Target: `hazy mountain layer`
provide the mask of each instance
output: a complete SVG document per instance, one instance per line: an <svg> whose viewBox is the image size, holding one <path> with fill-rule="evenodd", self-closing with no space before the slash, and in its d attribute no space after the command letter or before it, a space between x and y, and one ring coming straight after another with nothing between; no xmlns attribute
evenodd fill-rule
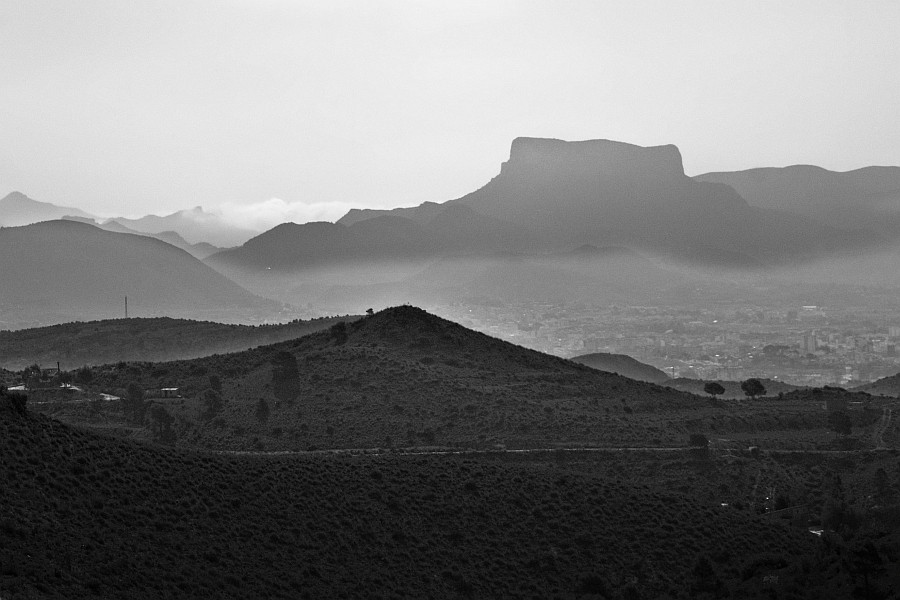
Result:
<svg viewBox="0 0 900 600"><path fill-rule="evenodd" d="M75 217L66 215L63 219L76 221L93 225L108 231L138 235L156 238L176 247L185 250L193 256L201 260L212 254L220 251L223 249L204 242L190 244L175 231L164 231L157 233L147 233L127 227L115 220L98 221L94 219Z"/></svg>
<svg viewBox="0 0 900 600"><path fill-rule="evenodd" d="M0 318L7 323L16 319L43 323L124 315L124 298L128 295L130 314L138 316L163 315L200 318L262 318L280 309L276 304L253 295L202 263L184 251L158 240L140 236L109 232L87 224L70 221L50 221L27 226L0 230L0 279L5 283L0 290Z"/></svg>
<svg viewBox="0 0 900 600"><path fill-rule="evenodd" d="M121 218L113 219L118 223L134 230L146 233L156 234L169 231L177 233L190 244L197 244L205 242L214 246L223 247L236 246L243 243L258 233L258 231L236 227L219 216L205 211L200 207L188 210L182 210L165 216L149 215L137 219Z"/></svg>
<svg viewBox="0 0 900 600"><path fill-rule="evenodd" d="M684 174L680 154L676 146L644 147L605 140L576 142L518 137L512 144L509 160L502 165L500 174L478 191L439 206L429 202L415 209L391 211L352 211L338 222L349 225L389 213L427 224L452 207L464 205L484 216L518 226L543 248L571 248L582 244L619 245L656 252L704 265L743 266L812 258L824 252L868 243L864 236L838 231L790 213L752 207L729 186L693 180Z"/></svg>
<svg viewBox="0 0 900 600"><path fill-rule="evenodd" d="M868 167L846 172L836 172L809 165L796 165L783 168L759 168L742 171L705 173L694 178L699 181L723 183L732 187L752 205L767 208L786 210L809 217L838 228L871 228L883 234L896 234L900 229L900 167Z"/></svg>
<svg viewBox="0 0 900 600"><path fill-rule="evenodd" d="M94 218L87 213L76 208L59 206L49 203L36 201L19 192L12 192L0 200L0 227L22 226L43 221L58 219L68 215L86 218Z"/></svg>

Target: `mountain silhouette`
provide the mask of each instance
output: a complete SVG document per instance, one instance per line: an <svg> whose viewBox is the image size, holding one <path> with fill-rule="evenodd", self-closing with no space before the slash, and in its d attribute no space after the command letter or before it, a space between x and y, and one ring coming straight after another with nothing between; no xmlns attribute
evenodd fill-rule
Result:
<svg viewBox="0 0 900 600"><path fill-rule="evenodd" d="M151 234L156 234L168 231L176 232L190 244L205 242L218 247L232 247L243 243L260 232L254 230L239 228L226 221L219 215L207 212L199 206L189 210L183 210L163 216L149 215L135 219L127 218L117 218L113 220L133 230Z"/></svg>
<svg viewBox="0 0 900 600"><path fill-rule="evenodd" d="M785 210L811 218L837 228L869 228L890 235L900 231L900 167L883 167L873 166L845 172L837 172L810 165L796 165L782 168L761 168L731 172L714 172L696 176L697 181L722 183L731 186L752 205L765 208Z"/></svg>
<svg viewBox="0 0 900 600"><path fill-rule="evenodd" d="M67 215L63 219L90 224L105 230L120 233L125 233L156 238L176 247L183 249L195 257L201 260L212 254L223 250L206 242L201 242L194 244L189 243L175 231L164 231L157 233L146 233L129 228L113 219L101 221L89 218Z"/></svg>
<svg viewBox="0 0 900 600"><path fill-rule="evenodd" d="M230 320L238 316L266 315L277 311L278 305L255 296L202 263L186 252L154 238L105 231L97 227L73 221L59 220L0 230L0 279L5 283L0 290L0 304L5 318L18 314L26 323L32 318L44 324L66 320L122 316L124 297L128 296L132 316L162 315Z"/></svg>
<svg viewBox="0 0 900 600"><path fill-rule="evenodd" d="M795 214L752 206L733 189L721 183L698 181L685 175L679 150L674 146L643 147L609 140L570 142L554 139L518 138L512 142L509 160L502 165L500 173L482 188L463 197L441 204L430 203L391 211L351 211L337 223L349 225L390 213L423 223L432 222L445 211L465 205L483 217L499 220L523 233L531 243L521 243L516 249L522 251L570 249L584 244L617 245L674 256L692 262L730 266L749 266L808 257L832 250L866 243L865 236L835 229Z"/></svg>
<svg viewBox="0 0 900 600"><path fill-rule="evenodd" d="M20 226L50 220L59 219L69 215L92 219L92 215L76 208L59 206L49 203L34 200L19 192L12 192L0 200L0 226L5 227Z"/></svg>

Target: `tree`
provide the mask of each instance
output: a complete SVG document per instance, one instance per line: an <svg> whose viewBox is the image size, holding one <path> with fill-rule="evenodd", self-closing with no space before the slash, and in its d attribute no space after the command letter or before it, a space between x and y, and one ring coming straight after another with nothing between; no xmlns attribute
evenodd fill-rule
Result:
<svg viewBox="0 0 900 600"><path fill-rule="evenodd" d="M210 420L220 413L224 406L224 403L219 393L212 389L207 389L202 392L200 397L203 410L200 417L204 420Z"/></svg>
<svg viewBox="0 0 900 600"><path fill-rule="evenodd" d="M342 345L347 342L348 337L346 323L341 321L332 326L330 330L331 337L335 340L336 345Z"/></svg>
<svg viewBox="0 0 900 600"><path fill-rule="evenodd" d="M829 429L842 435L849 435L852 430L852 422L849 414L843 411L835 411L828 414L828 423Z"/></svg>
<svg viewBox="0 0 900 600"><path fill-rule="evenodd" d="M725 389L720 383L716 382L707 382L704 386L704 392L708 394L712 397L714 397L725 393Z"/></svg>
<svg viewBox="0 0 900 600"><path fill-rule="evenodd" d="M209 385L212 390L218 393L222 393L222 387L221 380L219 376L215 374L209 374Z"/></svg>
<svg viewBox="0 0 900 600"><path fill-rule="evenodd" d="M689 435L689 443L691 447L700 447L704 448L708 447L709 442L708 437L704 435L699 433L694 433Z"/></svg>
<svg viewBox="0 0 900 600"><path fill-rule="evenodd" d="M292 353L285 351L280 351L272 360L272 381L273 393L278 400L284 401L290 405L294 402L299 394L299 370L296 357Z"/></svg>
<svg viewBox="0 0 900 600"><path fill-rule="evenodd" d="M56 380L62 385L67 387L72 382L73 378L72 374L67 371L60 371L57 375Z"/></svg>
<svg viewBox="0 0 900 600"><path fill-rule="evenodd" d="M257 420L261 425L265 425L269 419L270 413L270 409L268 404L264 398L260 398L257 404L255 412L255 416Z"/></svg>
<svg viewBox="0 0 900 600"><path fill-rule="evenodd" d="M77 370L75 376L75 380L77 383L85 385L90 383L93 378L93 374L91 368L86 365Z"/></svg>
<svg viewBox="0 0 900 600"><path fill-rule="evenodd" d="M766 394L766 390L760 380L755 378L751 378L742 382L740 386L745 395L754 400L757 396L762 396Z"/></svg>
<svg viewBox="0 0 900 600"><path fill-rule="evenodd" d="M135 425L139 425L143 424L146 411L146 404L144 400L144 392L141 386L135 382L130 382L126 390L126 394L123 400L123 411L125 416L128 421Z"/></svg>
<svg viewBox="0 0 900 600"><path fill-rule="evenodd" d="M175 437L175 433L171 427L175 420L163 405L158 404L154 404L150 410L151 428L154 439L167 443L174 441Z"/></svg>

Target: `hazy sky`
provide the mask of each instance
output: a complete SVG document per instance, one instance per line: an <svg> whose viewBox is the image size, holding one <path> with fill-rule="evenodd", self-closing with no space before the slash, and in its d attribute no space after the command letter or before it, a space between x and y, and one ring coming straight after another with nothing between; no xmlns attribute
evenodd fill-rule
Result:
<svg viewBox="0 0 900 600"><path fill-rule="evenodd" d="M17 189L36 199L78 207L99 214L160 214L197 205L224 208L234 218L279 219L336 218L349 206L389 207L452 199L480 187L497 173L514 137L607 138L643 145L674 143L680 147L688 173L807 163L843 171L871 164L900 165L900 1L602 1L413 1L305 2L289 0L189 1L0 0L0 196Z"/></svg>

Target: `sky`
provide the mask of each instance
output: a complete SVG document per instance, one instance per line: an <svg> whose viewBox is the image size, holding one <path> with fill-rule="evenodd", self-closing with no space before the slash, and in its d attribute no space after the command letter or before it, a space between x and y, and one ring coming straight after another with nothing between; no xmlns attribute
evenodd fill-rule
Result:
<svg viewBox="0 0 900 600"><path fill-rule="evenodd" d="M232 0L200 1L0 0L0 197L16 189L37 200L77 207L100 216L162 214L200 205L234 220L269 226L281 221L335 220L351 207L395 207L456 198L480 187L497 174L515 136L531 136L576 140L606 138L646 146L673 143L680 148L687 174L806 163L843 171L874 164L900 166L900 45L897 41L900 3L893 0L612 1L400 0Z"/></svg>

